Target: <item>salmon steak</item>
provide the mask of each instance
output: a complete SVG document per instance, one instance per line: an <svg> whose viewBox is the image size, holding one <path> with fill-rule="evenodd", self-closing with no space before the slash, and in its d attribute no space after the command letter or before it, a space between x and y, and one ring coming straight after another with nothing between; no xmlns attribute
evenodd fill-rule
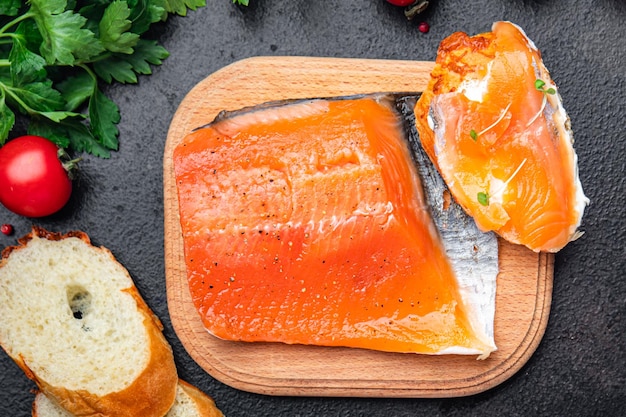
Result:
<svg viewBox="0 0 626 417"><path fill-rule="evenodd" d="M539 50L519 27L509 22L495 22L491 32L471 36L458 31L441 42L429 84L415 106L416 125L423 147L438 169L454 198L476 222L482 231L494 231L512 243L524 245L535 251L556 252L581 235L578 229L588 200L584 195L578 174L577 157L573 147L573 134L557 88L543 62Z"/></svg>
<svg viewBox="0 0 626 417"><path fill-rule="evenodd" d="M493 318L497 264L497 243L494 236L466 227L467 218L445 220L460 227L442 230L433 216L435 200L446 186L441 180L432 194L426 192L432 186L423 182L423 169L437 173L427 156L421 159L413 152L422 145L406 131L408 124L396 96L387 93L349 97L269 103L232 112L222 112L214 121L191 132L175 147L173 158L186 270L191 297L206 330L224 340L350 347L392 352L435 354L471 354L483 358L496 349L493 337ZM477 271L473 282L465 282L457 276L467 270ZM488 261L479 261L478 247ZM414 102L408 108L412 118ZM455 236L445 241L451 231Z"/></svg>

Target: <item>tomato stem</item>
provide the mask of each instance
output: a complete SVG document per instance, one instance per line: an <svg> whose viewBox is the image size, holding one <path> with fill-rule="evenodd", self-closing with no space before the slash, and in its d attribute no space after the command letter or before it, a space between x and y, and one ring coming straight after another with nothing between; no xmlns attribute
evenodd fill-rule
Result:
<svg viewBox="0 0 626 417"><path fill-rule="evenodd" d="M405 15L408 20L412 20L413 18L424 11L428 7L429 3L428 1L424 0L416 0L416 1L407 7L404 12Z"/></svg>
<svg viewBox="0 0 626 417"><path fill-rule="evenodd" d="M83 159L80 157L73 159L68 159L70 158L67 152L62 148L58 148L57 155L63 167L67 173L70 179L74 179L74 173L78 167L78 162Z"/></svg>

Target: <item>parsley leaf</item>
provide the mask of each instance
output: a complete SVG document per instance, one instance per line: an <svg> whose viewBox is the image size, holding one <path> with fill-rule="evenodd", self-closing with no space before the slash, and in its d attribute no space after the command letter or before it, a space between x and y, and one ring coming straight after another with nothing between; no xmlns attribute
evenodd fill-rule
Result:
<svg viewBox="0 0 626 417"><path fill-rule="evenodd" d="M13 45L9 54L8 58L11 63L10 70L13 84L18 86L45 79L47 73L45 68L46 64L45 60L39 55L30 51L26 44L26 39L23 35L23 30L24 26L20 25L13 40Z"/></svg>
<svg viewBox="0 0 626 417"><path fill-rule="evenodd" d="M71 76L57 84L57 87L65 101L65 110L70 111L76 111L82 104L86 102L93 93L95 80L93 78L89 73L83 71L75 75Z"/></svg>
<svg viewBox="0 0 626 417"><path fill-rule="evenodd" d="M43 40L40 51L48 64L71 65L78 59L87 59L101 53L104 49L101 44L96 38L94 33L87 29L82 29L87 20L81 15L70 10L64 11L66 4L66 0L30 0L31 6L30 10L42 36Z"/></svg>
<svg viewBox="0 0 626 417"><path fill-rule="evenodd" d="M91 131L83 124L76 121L71 121L64 124L72 147L77 150L81 151L85 151L102 158L110 158L110 150L98 142Z"/></svg>
<svg viewBox="0 0 626 417"><path fill-rule="evenodd" d="M163 59L167 58L169 54L166 50L154 41L144 40L140 39L136 46L132 55L114 54L108 58L94 63L93 67L98 76L108 83L110 83L114 80L123 83L137 83L137 74L149 75L152 71L149 64L160 65Z"/></svg>
<svg viewBox="0 0 626 417"><path fill-rule="evenodd" d="M122 1L114 1L107 7L99 24L100 40L105 48L110 51L128 54L133 54L133 46L135 46L139 38L138 34L129 32L132 23L128 18L130 14L130 10L126 2Z"/></svg>
<svg viewBox="0 0 626 417"><path fill-rule="evenodd" d="M58 111L51 111L47 112L40 112L40 116L41 115L49 119L54 122L60 122L66 118L70 117L81 116L83 116L81 114L72 112Z"/></svg>
<svg viewBox="0 0 626 417"><path fill-rule="evenodd" d="M117 138L118 130L116 125L120 120L120 114L117 105L103 94L100 90L96 88L89 101L89 116L95 138L100 144L109 149L118 150L118 142Z"/></svg>
<svg viewBox="0 0 626 417"><path fill-rule="evenodd" d="M186 16L188 10L186 9L195 10L199 7L205 6L205 0L160 0L163 4L163 8L169 13L173 13L177 14L181 16Z"/></svg>
<svg viewBox="0 0 626 417"><path fill-rule="evenodd" d="M59 123L51 123L44 119L35 118L29 126L28 133L31 134L45 137L62 147L70 147L78 152L87 152L101 158L110 158L110 150L109 150L97 142L90 129L84 124L80 118L69 118L64 120Z"/></svg>
<svg viewBox="0 0 626 417"><path fill-rule="evenodd" d="M0 90L0 145L4 144L7 137L15 122L15 115L11 109L7 106L5 102L5 97Z"/></svg>
<svg viewBox="0 0 626 417"><path fill-rule="evenodd" d="M93 63L93 68L95 72L101 79L110 84L114 81L117 81L121 83L136 83L137 79L136 74L133 72L131 64L116 55L113 55L104 60Z"/></svg>
<svg viewBox="0 0 626 417"><path fill-rule="evenodd" d="M69 146L70 142L66 131L61 124L50 121L52 120L36 117L35 117L28 127L28 134L45 137L61 147L65 148Z"/></svg>
<svg viewBox="0 0 626 417"><path fill-rule="evenodd" d="M151 74L151 68L149 64L156 65L161 65L163 59L167 58L169 56L169 52L159 45L155 41L145 40L141 40L137 45L134 54L126 58L127 62L129 62L136 73L146 75Z"/></svg>
<svg viewBox="0 0 626 417"><path fill-rule="evenodd" d="M0 16L15 16L17 15L22 4L20 0L0 0Z"/></svg>
<svg viewBox="0 0 626 417"><path fill-rule="evenodd" d="M153 24L164 21L173 13L184 16L190 11L206 5L206 0L95 0L87 2L72 0L0 0L0 124L0 146L5 143L16 123L16 113L22 113L28 120L28 132L46 137L60 146L106 158L119 147L118 141L120 114L118 106L101 91L101 83L137 83L139 75L152 74L152 66L159 65L170 54L155 41L141 38Z"/></svg>
<svg viewBox="0 0 626 417"><path fill-rule="evenodd" d="M145 33L150 27L154 23L167 19L167 13L165 9L152 1L146 0L137 0L129 4L130 10L130 14L129 19L132 23L131 31L134 33L141 34Z"/></svg>
<svg viewBox="0 0 626 417"><path fill-rule="evenodd" d="M8 90L14 98L19 104L19 108L25 113L48 112L62 107L64 103L60 93L52 87L52 82L48 80L43 82L36 82L20 86L11 87Z"/></svg>

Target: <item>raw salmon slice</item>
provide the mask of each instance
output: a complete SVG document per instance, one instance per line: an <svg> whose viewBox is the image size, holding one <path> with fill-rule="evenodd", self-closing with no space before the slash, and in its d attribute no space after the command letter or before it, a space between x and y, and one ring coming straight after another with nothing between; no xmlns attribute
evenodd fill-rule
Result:
<svg viewBox="0 0 626 417"><path fill-rule="evenodd" d="M430 83L415 107L417 126L422 143L443 177L457 202L473 217L481 230L494 231L511 242L525 245L535 251L555 252L580 235L578 229L587 201L578 176L577 157L574 150L570 121L563 107L557 88L543 62L539 50L519 27L509 22L496 22L490 32L471 37L464 33L456 32L441 42Z"/></svg>
<svg viewBox="0 0 626 417"><path fill-rule="evenodd" d="M319 99L264 106L220 116L214 122L187 135L173 153L187 274L191 296L206 329L215 336L226 340L353 347L395 352L477 354L484 358L496 347L469 315L476 312L464 303L454 274L425 201L419 176L409 150L402 119L391 96L379 95L327 100Z"/></svg>

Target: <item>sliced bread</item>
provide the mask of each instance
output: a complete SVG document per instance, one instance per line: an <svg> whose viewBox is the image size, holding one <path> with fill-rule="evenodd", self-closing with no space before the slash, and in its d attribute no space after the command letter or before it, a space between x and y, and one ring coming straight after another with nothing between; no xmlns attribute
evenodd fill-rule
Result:
<svg viewBox="0 0 626 417"><path fill-rule="evenodd" d="M85 233L75 232L64 234L50 232L35 226L31 233L18 241L19 245L4 249L0 263L0 344L6 352L38 386L40 390L72 414L83 416L164 416L174 403L178 380L172 349L162 333L162 324L143 300L127 271L106 248L93 246Z"/></svg>
<svg viewBox="0 0 626 417"><path fill-rule="evenodd" d="M216 406L212 398L196 387L180 379L175 403L165 417L223 417L222 412Z"/></svg>
<svg viewBox="0 0 626 417"><path fill-rule="evenodd" d="M176 397L174 404L165 417L223 417L222 413L216 406L212 398L207 395L196 387L184 381L179 380ZM33 405L32 417L73 417L75 416L62 408L40 391L36 396Z"/></svg>
<svg viewBox="0 0 626 417"><path fill-rule="evenodd" d="M46 395L40 391L36 395L33 403L32 410L32 417L74 417L74 415L69 412L61 407Z"/></svg>

